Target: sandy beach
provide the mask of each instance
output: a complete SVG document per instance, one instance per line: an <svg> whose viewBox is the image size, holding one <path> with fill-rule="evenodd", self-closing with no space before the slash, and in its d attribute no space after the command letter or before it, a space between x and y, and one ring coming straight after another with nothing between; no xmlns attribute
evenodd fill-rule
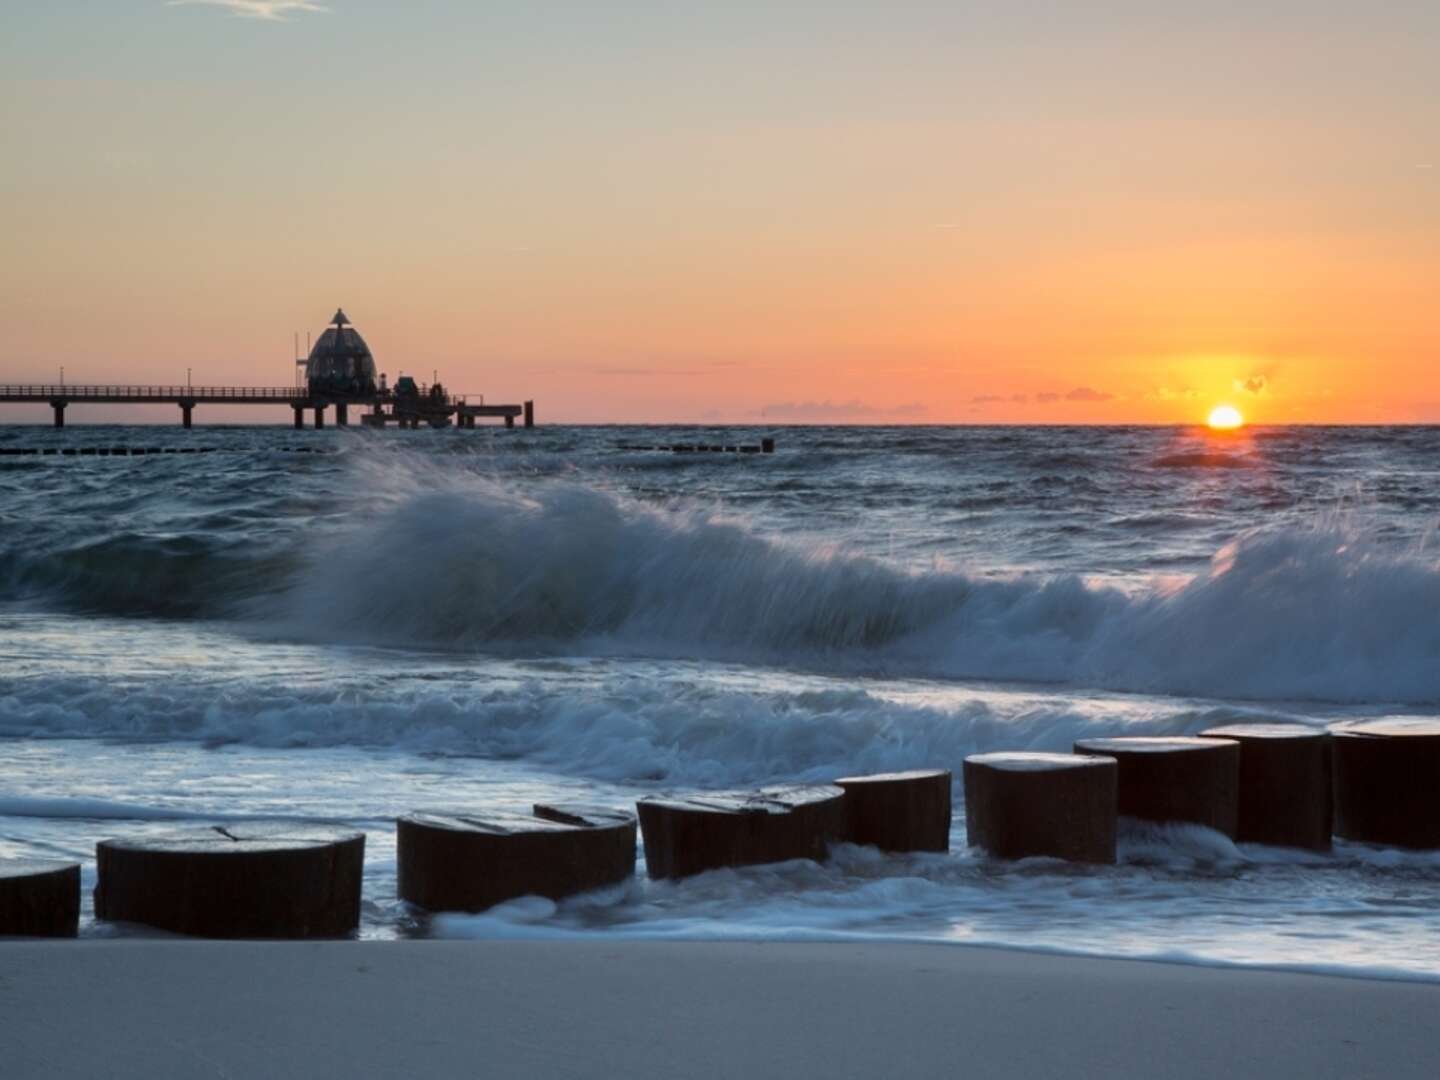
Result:
<svg viewBox="0 0 1440 1080"><path fill-rule="evenodd" d="M82 943L11 942L0 946L0 1011L6 1080L73 1077L781 1077L1035 1076L1096 1077L1432 1077L1440 1073L1440 1047L1432 1026L1440 998L1437 985L925 945L752 943L430 942L273 944L126 940Z"/></svg>

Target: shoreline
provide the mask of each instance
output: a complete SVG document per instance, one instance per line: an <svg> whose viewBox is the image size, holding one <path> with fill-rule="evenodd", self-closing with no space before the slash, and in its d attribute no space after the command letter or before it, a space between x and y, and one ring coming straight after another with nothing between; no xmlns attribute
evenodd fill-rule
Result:
<svg viewBox="0 0 1440 1080"><path fill-rule="evenodd" d="M1440 990L1434 983L1067 955L977 946L871 943L576 941L225 942L165 939L114 939L88 942L0 941L0 996L6 1078L105 1076L662 1076L673 1077L858 1076L1167 1076L1429 1077L1440 1073L1440 1046L1430 1032Z"/></svg>

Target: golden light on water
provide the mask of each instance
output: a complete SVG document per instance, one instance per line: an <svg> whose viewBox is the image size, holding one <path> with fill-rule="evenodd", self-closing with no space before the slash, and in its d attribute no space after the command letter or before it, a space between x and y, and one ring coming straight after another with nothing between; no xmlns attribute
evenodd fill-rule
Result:
<svg viewBox="0 0 1440 1080"><path fill-rule="evenodd" d="M1244 419L1240 412L1234 407L1229 405L1218 405L1210 412L1207 423L1210 428L1216 430L1232 430L1240 428L1244 423Z"/></svg>

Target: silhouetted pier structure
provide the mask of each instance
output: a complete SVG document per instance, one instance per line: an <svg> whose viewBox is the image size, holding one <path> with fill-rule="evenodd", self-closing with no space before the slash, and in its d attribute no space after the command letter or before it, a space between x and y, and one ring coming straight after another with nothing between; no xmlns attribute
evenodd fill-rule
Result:
<svg viewBox="0 0 1440 1080"><path fill-rule="evenodd" d="M382 373L377 379L375 362L366 343L339 309L305 361L305 384L293 386L219 386L111 384L103 385L43 384L0 384L0 403L33 403L50 405L55 428L64 428L67 408L73 404L174 404L180 407L183 428L192 428L194 407L202 404L290 406L296 430L304 426L304 413L311 410L315 429L324 428L326 410L333 406L336 426L349 426L351 407L370 410L359 417L365 426L382 428L391 424L406 428L457 426L475 428L477 419L498 418L510 429L523 417L524 428L534 427L533 401L516 404L469 404L465 398L449 394L440 383L424 386L403 375L391 389Z"/></svg>
<svg viewBox="0 0 1440 1080"><path fill-rule="evenodd" d="M64 428L68 407L80 404L172 404L180 407L182 427L192 428L194 407L205 404L290 406L294 413L294 428L303 428L305 412L313 411L315 428L324 428L326 410L333 406L335 426L348 426L351 407L371 410L361 415L362 424L374 427L393 425L400 427L447 426L447 422L466 428L474 428L478 419L501 419L509 429L522 419L524 428L534 427L533 401L519 404L468 404L465 399L444 395L440 401L425 395L422 406L406 409L393 391L341 398L311 396L306 389L291 387L120 385L0 385L0 403L24 403L47 404L53 411L53 427Z"/></svg>

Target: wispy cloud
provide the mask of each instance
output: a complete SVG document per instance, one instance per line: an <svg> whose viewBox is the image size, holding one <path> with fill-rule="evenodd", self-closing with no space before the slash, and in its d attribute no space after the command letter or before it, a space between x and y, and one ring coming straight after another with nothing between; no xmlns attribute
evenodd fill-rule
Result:
<svg viewBox="0 0 1440 1080"><path fill-rule="evenodd" d="M698 369L634 366L606 366L592 369L595 374L610 376L645 377L670 376L693 376L704 375L709 372Z"/></svg>
<svg viewBox="0 0 1440 1080"><path fill-rule="evenodd" d="M974 405L985 405L1002 403L1017 404L1026 404L1029 400L1029 395L1024 393L1013 393L1009 395L995 394L983 394L972 397L970 402Z"/></svg>
<svg viewBox="0 0 1440 1080"><path fill-rule="evenodd" d="M1279 366L1275 364L1268 364L1255 369L1250 376L1243 379L1236 378L1232 384L1235 392L1258 396L1264 394L1272 388L1279 370Z"/></svg>
<svg viewBox="0 0 1440 1080"><path fill-rule="evenodd" d="M923 415L928 411L926 406L920 403L904 404L886 408L873 406L854 399L845 402L819 401L784 402L766 405L761 410L762 417L812 422L838 421L848 419L915 418Z"/></svg>
<svg viewBox="0 0 1440 1080"><path fill-rule="evenodd" d="M1115 400L1115 395L1109 392L1099 391L1087 386L1080 386L1065 393L1051 392L1041 392L1036 394L1034 400L1040 404L1051 404L1061 401L1084 403L1100 403Z"/></svg>
<svg viewBox="0 0 1440 1080"><path fill-rule="evenodd" d="M326 5L310 0L167 0L167 6L207 6L220 8L229 12L232 16L267 21L287 21L292 14L317 13L328 13L331 9Z"/></svg>
<svg viewBox="0 0 1440 1080"><path fill-rule="evenodd" d="M1109 392L1099 391L1089 387L1083 386L1069 391L1065 396L1066 401L1077 402L1106 402L1114 399L1115 395Z"/></svg>
<svg viewBox="0 0 1440 1080"><path fill-rule="evenodd" d="M1141 395L1142 399L1149 400L1171 401L1178 400L1192 400L1199 397L1199 392L1192 387L1183 384L1178 386L1159 386Z"/></svg>

